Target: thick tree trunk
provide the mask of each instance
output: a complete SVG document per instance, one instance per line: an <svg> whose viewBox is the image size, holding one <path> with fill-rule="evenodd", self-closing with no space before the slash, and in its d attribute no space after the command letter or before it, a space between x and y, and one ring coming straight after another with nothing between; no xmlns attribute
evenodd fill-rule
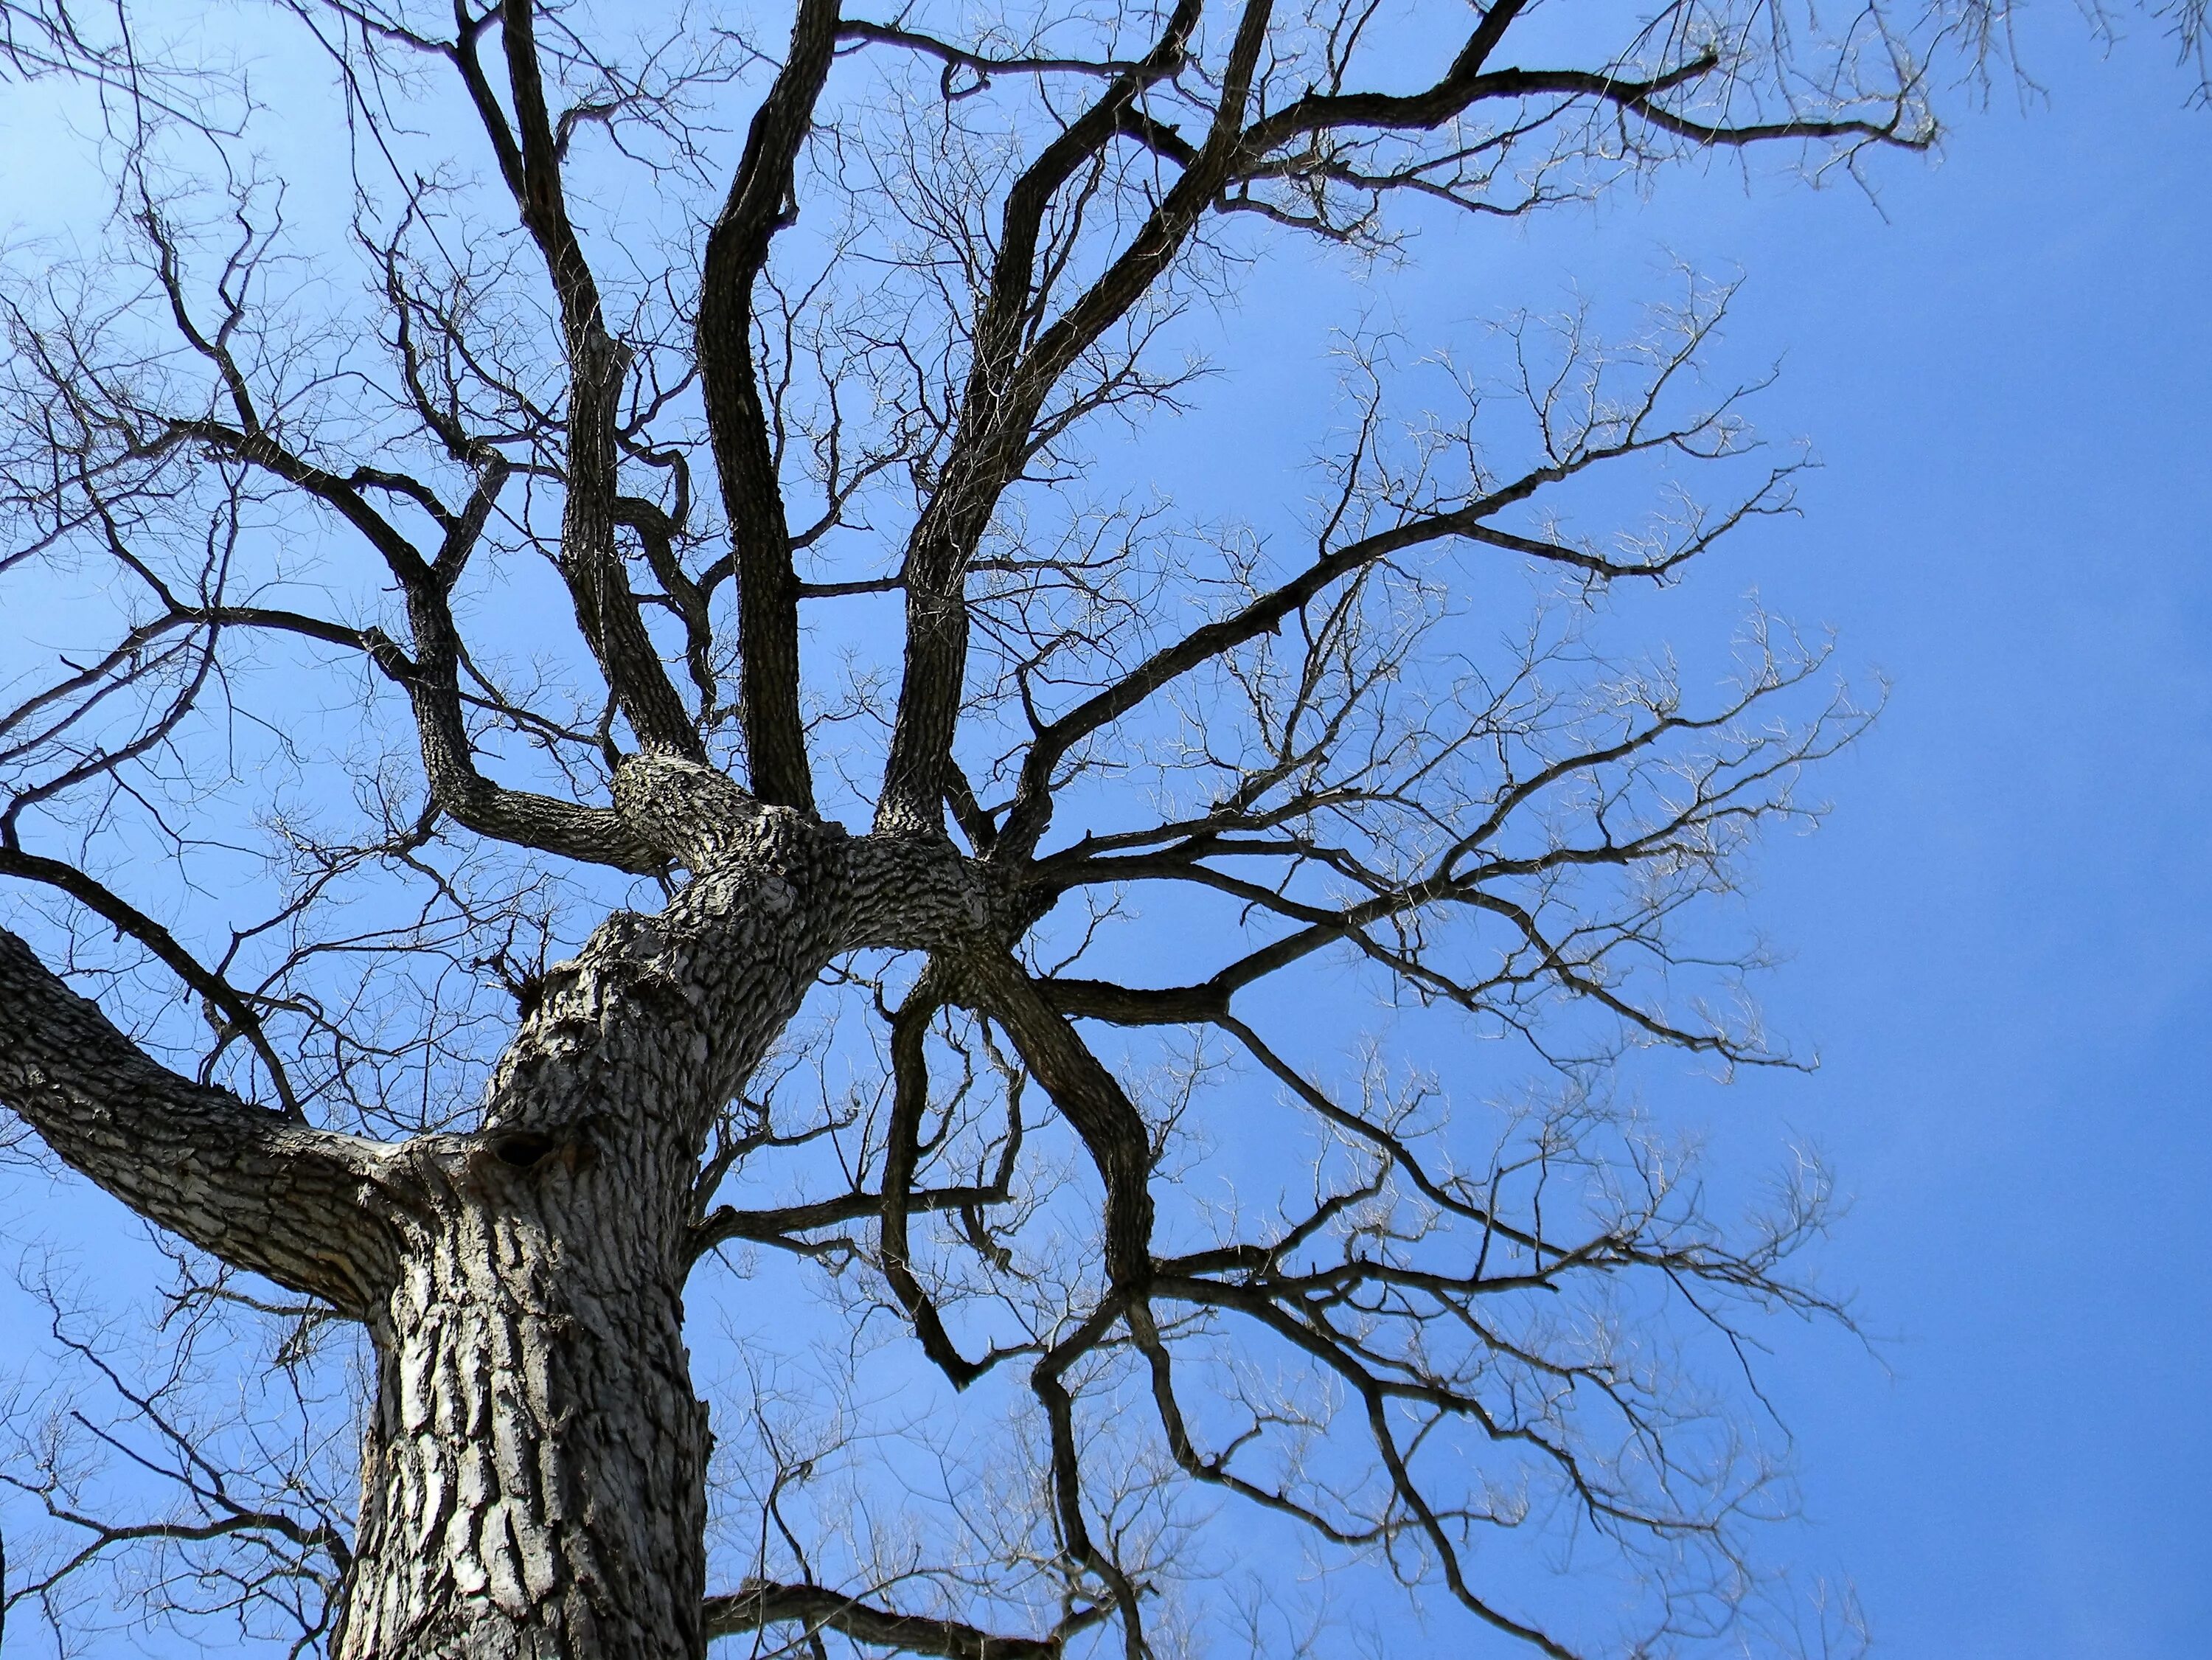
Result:
<svg viewBox="0 0 2212 1660"><path fill-rule="evenodd" d="M939 943L975 928L987 912L972 871L945 846L858 840L784 809L763 812L708 769L664 757L635 763L617 787L625 813L696 873L684 891L658 916L617 913L573 963L559 965L493 1077L481 1134L408 1143L390 1217L401 1262L387 1296L368 1315L379 1371L340 1660L649 1660L704 1654L707 1417L691 1384L682 1321L702 1149L713 1124L836 954L867 943Z"/></svg>
<svg viewBox="0 0 2212 1660"><path fill-rule="evenodd" d="M683 1217L664 1171L641 1167L635 1146L599 1146L519 1131L441 1161L448 1179L422 1216L385 1314L372 1323L378 1353L377 1395L365 1448L363 1501L341 1657L532 1657L531 1660L635 1660L703 1654L706 1409L693 1394L682 1329Z"/></svg>
<svg viewBox="0 0 2212 1660"><path fill-rule="evenodd" d="M363 1498L340 1660L642 1660L703 1655L706 1409L694 1394L683 1332L683 1291L700 1152L716 1112L750 1073L844 938L846 870L802 823L747 813L742 835L659 916L617 913L573 963L558 966L494 1076L480 1134L410 1143L407 1203L392 1215L402 1263L386 1298L368 1317L378 1357L378 1390L364 1449Z"/></svg>

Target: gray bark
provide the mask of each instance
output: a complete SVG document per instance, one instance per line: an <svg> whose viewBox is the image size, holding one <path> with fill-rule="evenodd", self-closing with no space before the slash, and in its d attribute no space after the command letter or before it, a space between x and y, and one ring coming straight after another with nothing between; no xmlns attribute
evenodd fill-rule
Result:
<svg viewBox="0 0 2212 1660"><path fill-rule="evenodd" d="M557 965L493 1075L477 1133L381 1144L313 1130L166 1072L40 965L20 939L0 933L0 1093L70 1163L138 1210L205 1249L327 1299L365 1321L375 1344L379 1384L364 1447L361 1518L337 1654L347 1660L526 1656L537 1660L639 1660L704 1653L706 1410L692 1391L682 1292L694 1250L694 1183L710 1128L834 956L866 945L972 951L995 912L976 869L945 842L860 838L784 808L762 808L711 769L660 755L632 761L618 779L617 810L632 833L694 875L664 912L612 915L574 961Z"/></svg>
<svg viewBox="0 0 2212 1660"><path fill-rule="evenodd" d="M413 1229L399 1279L371 1323L378 1355L378 1390L363 1454L363 1494L345 1627L334 1651L346 1660L389 1657L644 1657L702 1654L707 1414L692 1390L683 1332L681 1207L639 1158L657 1136L614 1134L607 1147L519 1133L419 1161L428 1204Z"/></svg>

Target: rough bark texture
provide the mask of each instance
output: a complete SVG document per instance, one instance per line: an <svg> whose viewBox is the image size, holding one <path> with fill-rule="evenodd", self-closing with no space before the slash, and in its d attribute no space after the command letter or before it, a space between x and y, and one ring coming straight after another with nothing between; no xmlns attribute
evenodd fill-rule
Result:
<svg viewBox="0 0 2212 1660"><path fill-rule="evenodd" d="M653 1137L617 1134L608 1147L520 1133L420 1161L430 1202L415 1228L400 1278L372 1328L378 1352L378 1393L364 1453L364 1493L347 1627L335 1651L343 1657L686 1656L703 1652L706 1409L692 1392L682 1327L681 1207L636 1158ZM648 1066L635 1073L641 1089L655 1084Z"/></svg>
<svg viewBox="0 0 2212 1660"><path fill-rule="evenodd" d="M386 1161L375 1143L312 1129L166 1070L146 1055L89 1000L78 996L42 965L21 939L0 929L0 1098L33 1125L55 1154L146 1217L227 1260L353 1312L366 1308L398 1265L396 1243L374 1219Z"/></svg>
<svg viewBox="0 0 2212 1660"><path fill-rule="evenodd" d="M948 846L859 840L785 809L761 809L710 769L667 757L644 757L626 768L617 793L626 819L696 875L664 913L610 918L576 960L550 971L543 1000L501 1061L479 1137L427 1140L410 1148L412 1205L397 1225L404 1265L373 1320L380 1383L365 1457L363 1515L342 1657L647 1657L703 1653L706 1414L692 1390L682 1323L695 1174L715 1112L741 1085L833 955L867 942L940 943L973 931L988 915L980 885Z"/></svg>
<svg viewBox="0 0 2212 1660"><path fill-rule="evenodd" d="M526 1656L543 1660L633 1660L704 1653L706 1412L690 1384L681 1292L693 1251L693 1184L709 1129L834 956L867 944L969 949L994 914L978 871L945 842L860 838L785 808L762 808L720 773L678 757L635 758L617 779L617 811L632 834L694 876L661 914L612 915L574 960L557 965L489 1084L480 1133L384 1145L313 1131L160 1069L10 935L0 934L0 1091L63 1156L146 1214L202 1246L363 1316L375 1342L379 1383L364 1450L362 1505L344 1626L334 1651L347 1660Z"/></svg>

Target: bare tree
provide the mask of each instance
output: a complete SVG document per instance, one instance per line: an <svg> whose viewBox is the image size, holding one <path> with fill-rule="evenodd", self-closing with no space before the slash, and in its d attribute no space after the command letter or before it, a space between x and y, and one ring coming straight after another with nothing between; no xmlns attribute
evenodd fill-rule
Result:
<svg viewBox="0 0 2212 1660"><path fill-rule="evenodd" d="M1760 1311L1838 1312L1789 1268L1828 1201L1812 1164L1741 1224L1714 1219L1696 1164L1609 1082L1632 1049L1684 1050L1718 1068L1778 1063L1737 983L1757 958L1715 909L1763 825L1809 818L1792 788L1864 721L1809 644L1755 617L1726 676L1680 671L1611 597L1671 586L1717 541L1789 508L1799 458L1753 441L1741 387L1703 373L1728 292L1694 278L1620 342L1582 313L1516 318L1448 353L1347 325L1340 430L1320 435L1311 498L1266 535L1143 493L1099 453L1200 395L1202 342L1255 263L1307 245L1382 285L1414 246L1599 195L1686 157L1771 150L1815 174L1934 143L1926 64L1980 61L2007 24L1999 5L1907 19L1713 0L1577 9L1146 4L884 10L801 0L786 39L697 12L398 0L276 0L242 18L275 70L155 18L10 8L0 63L74 79L103 131L115 206L88 252L19 248L6 284L0 568L21 595L0 725L0 854L17 932L0 932L0 1084L17 1158L58 1158L155 1226L177 1265L160 1321L127 1342L58 1268L36 1280L69 1379L17 1389L0 1479L45 1528L5 1566L12 1633L147 1620L353 1657L863 1651L986 1658L1304 1645L1296 1584L1348 1565L1483 1627L1553 1655L1663 1649L1723 1630L1755 1583L1743 1531L1778 1503L1733 1371ZM694 1380L703 1274L775 1286L719 1380ZM1492 1038L1475 1088L1417 1062ZM1649 514L1577 531L1632 489Z"/></svg>

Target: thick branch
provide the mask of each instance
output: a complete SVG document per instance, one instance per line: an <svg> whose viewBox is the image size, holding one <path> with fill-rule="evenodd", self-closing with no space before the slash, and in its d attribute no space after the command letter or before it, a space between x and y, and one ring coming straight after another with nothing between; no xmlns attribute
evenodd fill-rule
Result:
<svg viewBox="0 0 2212 1660"><path fill-rule="evenodd" d="M1125 1026L1196 1024L1224 1018L1229 1008L1229 989L1212 982L1169 988L1136 988L1097 980L1057 977L1037 982L1038 989L1061 1014Z"/></svg>
<svg viewBox="0 0 2212 1660"><path fill-rule="evenodd" d="M287 1116L297 1119L303 1116L286 1070L264 1035L257 1009L226 981L201 964L168 930L88 874L64 862L27 853L12 845L0 845L0 874L36 881L66 894L119 931L137 940L244 1037L264 1063Z"/></svg>
<svg viewBox="0 0 2212 1660"><path fill-rule="evenodd" d="M911 1264L908 1220L922 1117L927 1105L928 1079L924 1047L928 1028L947 998L950 975L933 964L896 1012L892 1023L890 1054L894 1085L893 1108L886 1140L878 1251L885 1278L913 1323L925 1353L959 1388L965 1388L986 1370L989 1363L969 1361L956 1349L933 1304L915 1274Z"/></svg>
<svg viewBox="0 0 2212 1660"><path fill-rule="evenodd" d="M408 596L416 660L379 665L407 690L413 705L423 763L432 800L441 812L467 828L497 840L641 874L658 873L667 863L665 852L634 829L619 812L498 786L478 771L463 716L458 684L459 640L441 593L417 590Z"/></svg>
<svg viewBox="0 0 2212 1660"><path fill-rule="evenodd" d="M965 959L952 995L987 1008L1011 1036L1024 1063L1083 1140L1105 1184L1106 1264L1116 1292L1140 1292L1151 1275L1154 1207L1149 1187L1152 1153L1146 1124L1117 1081L1039 987L1012 957L980 954Z"/></svg>
<svg viewBox="0 0 2212 1660"><path fill-rule="evenodd" d="M465 33L458 61L494 143L526 225L543 253L559 303L570 383L561 563L580 629L638 737L646 745L700 760L705 751L653 646L616 548L619 456L615 429L630 354L608 331L596 283L568 214L556 142L537 55L532 0L507 0L500 12L516 127L512 137L474 57L472 35Z"/></svg>
<svg viewBox="0 0 2212 1660"><path fill-rule="evenodd" d="M693 1228L689 1249L695 1258L727 1242L740 1240L772 1244L789 1244L799 1235L881 1214L885 1202L884 1195L857 1191L836 1197L766 1208L744 1209L727 1205L718 1207ZM945 1212L1001 1202L1007 1195L1001 1187L969 1185L913 1190L904 1197L908 1212Z"/></svg>
<svg viewBox="0 0 2212 1660"><path fill-rule="evenodd" d="M252 1108L227 1091L198 1085L165 1069L40 963L24 940L0 929L0 1100L32 1126L58 1156L137 1213L222 1260L352 1312L367 1309L396 1267L392 1242L361 1201L377 1179L376 1144L302 1128L283 1115Z"/></svg>
<svg viewBox="0 0 2212 1660"><path fill-rule="evenodd" d="M823 1587L754 1582L738 1592L709 1596L705 1602L704 1622L709 1639L750 1633L776 1624L804 1624L812 1630L833 1630L854 1641L899 1652L945 1657L945 1660L1059 1660L1066 1637L1088 1621L1079 1615L1052 1637L1043 1639L997 1635L957 1621L899 1613Z"/></svg>
<svg viewBox="0 0 2212 1660"><path fill-rule="evenodd" d="M1023 55L996 57L981 54L916 30L860 20L846 20L838 26L838 39L907 47L937 59L945 66L947 97L961 97L982 89L995 74L1073 74L1104 77L1123 76L1143 67L1134 60L1076 58ZM966 70L975 78L972 86L957 90L951 77L956 70Z"/></svg>
<svg viewBox="0 0 2212 1660"><path fill-rule="evenodd" d="M1036 299L1037 256L1045 216L1057 192L1121 131L1143 91L1180 68L1201 9L1196 0L1182 0L1152 51L1040 152L1008 192L989 284L976 317L973 353L957 429L935 489L910 538L905 567L907 642L899 704L877 818L878 828L907 830L941 829L946 778L965 669L969 623L964 590L967 566L1000 497L1029 453L1036 413L1073 356L1042 368L1032 368L1041 348L1023 356L1020 344Z"/></svg>
<svg viewBox="0 0 2212 1660"><path fill-rule="evenodd" d="M696 337L697 356L713 448L734 545L741 653L739 708L754 793L764 802L811 810L812 790L799 708L798 585L792 561L792 540L753 358L753 292L775 230L786 222L796 161L833 57L838 30L837 0L801 0L785 66L755 117L725 204L707 240Z"/></svg>
<svg viewBox="0 0 2212 1660"><path fill-rule="evenodd" d="M494 839L641 874L658 872L665 861L611 812L498 786L477 771L458 686L461 647L448 599L513 471L496 459L484 467L465 508L447 516L445 538L434 561L426 561L410 541L363 500L356 479L331 473L291 453L260 430L243 431L210 421L171 422L164 444L185 440L215 445L295 486L336 511L379 552L405 596L415 652L410 659L376 629L354 629L289 613L248 609L225 613L226 619L276 628L365 650L383 673L407 692L413 708L427 781L437 807L459 824Z"/></svg>

